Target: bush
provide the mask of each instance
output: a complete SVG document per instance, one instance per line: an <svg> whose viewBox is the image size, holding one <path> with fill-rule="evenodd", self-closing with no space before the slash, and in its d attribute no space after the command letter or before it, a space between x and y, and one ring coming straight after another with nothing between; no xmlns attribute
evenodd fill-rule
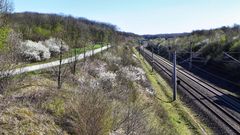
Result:
<svg viewBox="0 0 240 135"><path fill-rule="evenodd" d="M145 73L141 68L136 67L132 66L127 66L129 67L124 67L120 69L120 71L125 77L126 78L129 80L133 81L137 81L146 80Z"/></svg>
<svg viewBox="0 0 240 135"><path fill-rule="evenodd" d="M55 39L56 38L51 38L47 40L46 39L43 43L42 41L43 45L45 45L48 49L49 47L49 51L50 51L52 56L55 55L59 54L60 52L60 48L62 48L61 52L62 51L65 52L69 50L69 48L64 41Z"/></svg>
<svg viewBox="0 0 240 135"><path fill-rule="evenodd" d="M49 59L51 54L50 53L49 49L46 47L40 42L35 42L28 40L26 41L21 43L21 53L24 58L29 61L40 61L44 60Z"/></svg>
<svg viewBox="0 0 240 135"><path fill-rule="evenodd" d="M35 27L33 30L35 33L41 35L39 36L48 37L51 35L51 31L47 29L40 27Z"/></svg>
<svg viewBox="0 0 240 135"><path fill-rule="evenodd" d="M21 43L21 48L20 46L21 51L21 55L28 61L42 61L48 59L52 56L59 54L60 52L60 49L62 49L61 51L64 52L68 51L69 49L69 48L62 40L58 40L54 38L50 38L50 39L43 41L38 42L34 42L29 40L26 41Z"/></svg>
<svg viewBox="0 0 240 135"><path fill-rule="evenodd" d="M74 134L91 135L89 134L96 135L106 135L110 132L111 128L111 120L110 113L111 103L108 102L105 97L103 93L100 91L92 89L88 89L90 90L84 90L81 94L77 95L76 93L76 97L73 97L72 100L67 107L67 112L64 123L63 123L70 134Z"/></svg>
<svg viewBox="0 0 240 135"><path fill-rule="evenodd" d="M233 52L240 52L240 40L236 42L232 45L234 46L231 46L230 51Z"/></svg>

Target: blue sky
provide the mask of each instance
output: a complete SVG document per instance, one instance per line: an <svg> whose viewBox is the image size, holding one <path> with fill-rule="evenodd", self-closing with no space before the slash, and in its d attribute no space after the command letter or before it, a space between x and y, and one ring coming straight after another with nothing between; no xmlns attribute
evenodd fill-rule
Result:
<svg viewBox="0 0 240 135"><path fill-rule="evenodd" d="M128 32L132 32L138 34L151 34L168 33L191 32L192 30L203 29L207 29L219 27L224 26L231 26L236 23L236 24L240 24L240 0L14 0L15 12L31 11L45 13L55 13L60 14L71 15L77 17L83 17L88 19L93 20L110 23L118 26L119 30Z"/></svg>

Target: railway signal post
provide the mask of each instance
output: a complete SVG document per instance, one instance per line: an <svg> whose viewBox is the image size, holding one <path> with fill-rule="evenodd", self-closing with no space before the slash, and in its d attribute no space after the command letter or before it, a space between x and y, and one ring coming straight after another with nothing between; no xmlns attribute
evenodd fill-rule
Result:
<svg viewBox="0 0 240 135"><path fill-rule="evenodd" d="M171 48L169 45L168 50L168 60L171 61L171 50L170 52Z"/></svg>
<svg viewBox="0 0 240 135"><path fill-rule="evenodd" d="M143 57L143 61L145 56L144 46L141 48L143 49L142 51Z"/></svg>
<svg viewBox="0 0 240 135"><path fill-rule="evenodd" d="M189 65L189 69L192 69L192 53L193 55L192 50L192 42L190 42L190 52Z"/></svg>
<svg viewBox="0 0 240 135"><path fill-rule="evenodd" d="M173 101L175 101L177 97L177 77L176 62L176 51L174 51L173 54Z"/></svg>
<svg viewBox="0 0 240 135"><path fill-rule="evenodd" d="M152 73L153 71L153 66L154 62L153 53L153 46L151 46L152 52Z"/></svg>

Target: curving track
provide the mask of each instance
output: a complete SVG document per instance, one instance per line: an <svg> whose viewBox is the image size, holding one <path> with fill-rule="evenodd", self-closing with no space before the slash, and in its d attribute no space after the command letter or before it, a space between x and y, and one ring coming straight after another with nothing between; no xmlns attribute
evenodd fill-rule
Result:
<svg viewBox="0 0 240 135"><path fill-rule="evenodd" d="M225 131L231 134L240 134L240 100L231 96L225 94L225 93L221 92L219 88L213 85L185 70L182 67L178 66L177 69L177 77L179 81L180 79L180 83L178 87L194 97L197 101L198 100L202 107L206 109L220 121L222 122L226 128L231 130L227 131ZM153 57L154 60L152 60L152 53L146 49L144 49L141 46L140 51L145 58L148 62L152 63L152 64L156 71L164 72L167 76L171 78L173 66L172 65L169 61L159 56L154 54Z"/></svg>

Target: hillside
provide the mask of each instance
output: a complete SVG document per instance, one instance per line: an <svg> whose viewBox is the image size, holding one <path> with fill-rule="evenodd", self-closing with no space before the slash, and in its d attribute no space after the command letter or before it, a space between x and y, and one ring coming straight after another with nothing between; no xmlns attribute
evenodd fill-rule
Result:
<svg viewBox="0 0 240 135"><path fill-rule="evenodd" d="M173 33L171 34L164 34L150 35L142 35L145 39L149 39L164 38L172 38L181 37L189 35L189 33Z"/></svg>
<svg viewBox="0 0 240 135"><path fill-rule="evenodd" d="M91 41L95 43L100 42L113 42L114 38L116 38L117 35L116 26L110 24L97 22L88 20L83 18L75 18L71 16L62 16L54 14L44 14L36 13L27 12L23 13L18 13L10 14L9 17L10 26L16 31L21 32L24 40L27 40L25 39L36 41L43 40L47 39L51 37L57 37L61 38L66 42L71 45L77 44L81 43L82 44L85 42Z"/></svg>
<svg viewBox="0 0 240 135"><path fill-rule="evenodd" d="M120 134L137 134L146 135L151 134L156 135L163 134L200 134L200 131L191 118L187 118L187 113L178 103L174 103L180 107L174 107L170 104L163 105L153 94L156 92L158 96L170 101L170 97L161 95L161 89L153 89L149 81L149 73L146 74L142 67L138 57L134 54L131 47L124 45L124 47L115 47L101 54L88 58L85 62L81 61L77 63L77 70L76 74L71 74L71 64L64 65L62 89L58 89L57 82L57 68L50 68L45 70L32 72L12 78L7 83L12 84L5 88L0 97L0 124L0 134L7 134L61 134L65 135L70 134L76 135L81 134L93 134L97 135ZM170 89L166 82L164 84L164 89ZM168 114L169 111L174 113Z"/></svg>
<svg viewBox="0 0 240 135"><path fill-rule="evenodd" d="M79 17L74 17L70 15L54 14L31 12L13 13L13 3L9 0L0 0L0 134L7 135L109 135L184 135L229 134L240 133L239 121L240 115L240 61L240 25L207 30L199 30L188 33L177 33L150 35L138 35L133 33L121 31L113 24L94 21ZM133 24L138 30L150 31L146 24L154 20L145 20L150 14L145 15L140 11L141 20L137 20L139 24ZM106 4L102 1L97 6L101 5L104 10L104 15L110 18L105 11L116 7L108 8L109 0ZM91 2L85 7L88 12L96 12L98 7L93 6ZM120 6L119 15L125 13L121 21L128 21L135 18L127 19L128 11L124 12ZM37 6L43 8L33 0L34 3L21 1L23 6ZM84 2L72 4L77 1L66 3L76 7L78 12ZM153 28L159 32L159 26L168 27L161 22ZM52 6L51 1L44 3L44 9L47 13L45 5ZM73 7L68 6L63 9L68 10ZM129 3L130 7L132 12L132 3ZM129 23L127 27L134 27ZM169 32L172 27L171 20ZM156 22L156 17L151 15ZM53 6L59 6L61 2ZM149 7L144 4L144 8ZM92 7L96 9L90 11ZM24 9L19 11L29 11ZM109 21L115 22L111 18Z"/></svg>
<svg viewBox="0 0 240 135"><path fill-rule="evenodd" d="M185 59L189 58L189 54L192 47L192 51L195 58L201 60L199 64L208 65L213 64L218 67L221 67L224 71L229 73L233 80L238 80L239 74L238 70L240 66L237 62L232 59L224 54L225 52L236 59L240 60L240 25L236 25L232 27L224 27L216 29L208 30L202 30L194 31L188 35L182 36L178 36L170 39L166 38L158 38L149 40L154 47L156 52L160 52L162 56L168 58L168 51L169 47L175 49L178 53L178 57L179 61L183 61Z"/></svg>

